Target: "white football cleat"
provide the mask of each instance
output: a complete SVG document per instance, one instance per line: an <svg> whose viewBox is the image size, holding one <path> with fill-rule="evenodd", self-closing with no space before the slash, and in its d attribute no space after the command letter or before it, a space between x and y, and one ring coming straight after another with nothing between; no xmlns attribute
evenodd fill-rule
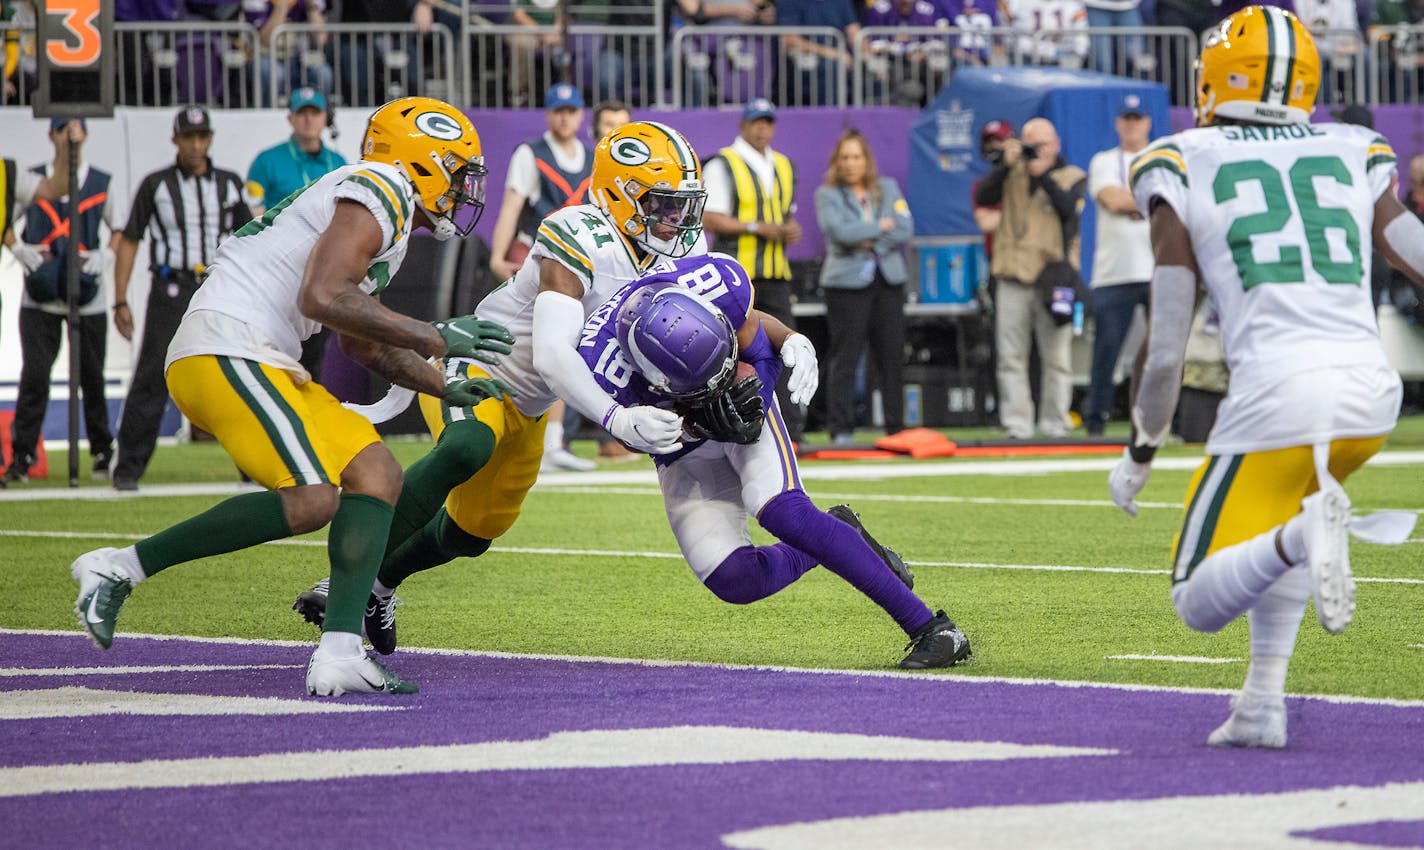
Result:
<svg viewBox="0 0 1424 850"><path fill-rule="evenodd" d="M1347 495L1339 488L1328 488L1304 498L1303 505L1304 537L1318 618L1322 626L1332 634L1340 633L1350 624L1355 608L1355 583L1350 570L1348 536L1352 505Z"/></svg>
<svg viewBox="0 0 1424 850"><path fill-rule="evenodd" d="M581 458L562 448L544 452L541 462L541 470L561 470L582 472L597 469L597 462Z"/></svg>
<svg viewBox="0 0 1424 850"><path fill-rule="evenodd" d="M418 692L418 685L402 679L373 658L365 654L346 657L335 656L323 652L320 646L313 654L309 662L306 675L306 688L309 695L338 697L346 693L374 693L407 694Z"/></svg>
<svg viewBox="0 0 1424 850"><path fill-rule="evenodd" d="M117 616L124 602L132 591L132 580L122 565L114 556L118 550L109 546L83 554L71 564L71 575L81 585L74 609L78 622L99 649L108 649L113 641Z"/></svg>
<svg viewBox="0 0 1424 850"><path fill-rule="evenodd" d="M1277 749L1286 747L1286 716L1283 698L1262 698L1237 695L1232 698L1233 711L1227 720L1209 735L1208 744L1215 747L1272 748Z"/></svg>

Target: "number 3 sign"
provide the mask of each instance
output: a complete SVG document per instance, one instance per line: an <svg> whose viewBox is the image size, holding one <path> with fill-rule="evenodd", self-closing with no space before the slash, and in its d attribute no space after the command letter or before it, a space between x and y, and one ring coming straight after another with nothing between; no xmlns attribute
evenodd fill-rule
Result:
<svg viewBox="0 0 1424 850"><path fill-rule="evenodd" d="M40 117L107 117L112 115L114 102L114 17L113 0L46 0L38 17L38 66L39 88L35 101L35 116Z"/></svg>

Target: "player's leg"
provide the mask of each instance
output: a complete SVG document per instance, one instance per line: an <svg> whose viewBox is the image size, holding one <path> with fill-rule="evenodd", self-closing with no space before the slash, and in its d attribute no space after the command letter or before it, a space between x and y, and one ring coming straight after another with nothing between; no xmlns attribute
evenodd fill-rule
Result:
<svg viewBox="0 0 1424 850"><path fill-rule="evenodd" d="M880 606L910 637L914 650L902 663L902 667L949 666L969 655L968 642L943 612L934 612L908 588L908 582L893 567L883 548L858 527L817 508L802 489L794 453L776 403L769 406L761 438L755 444L727 446L728 457L741 483L742 506L755 513L763 528L832 571Z"/></svg>
<svg viewBox="0 0 1424 850"><path fill-rule="evenodd" d="M170 566L321 528L337 511L335 472L323 457L305 398L287 375L279 370L237 358L202 356L176 361L168 370L169 389L179 408L196 426L213 433L242 471L269 490L232 497L204 512L123 549L103 549L81 556L72 568L80 584L85 626L100 647L108 648L120 604L134 585Z"/></svg>

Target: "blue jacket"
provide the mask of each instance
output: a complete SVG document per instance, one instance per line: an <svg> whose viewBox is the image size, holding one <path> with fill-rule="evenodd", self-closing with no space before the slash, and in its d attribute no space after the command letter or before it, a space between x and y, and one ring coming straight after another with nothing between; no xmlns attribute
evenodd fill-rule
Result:
<svg viewBox="0 0 1424 850"><path fill-rule="evenodd" d="M821 270L820 283L823 288L866 288L870 282L862 274L868 262L874 260L886 281L894 285L904 284L908 278L902 247L913 236L913 222L908 206L893 178L881 177L879 181L882 197L878 208L868 220L862 217L860 206L850 188L822 186L815 191L815 204L818 224L826 243L826 258ZM896 226L886 234L879 231L879 219L893 216ZM858 247L867 242L872 243L869 251Z"/></svg>

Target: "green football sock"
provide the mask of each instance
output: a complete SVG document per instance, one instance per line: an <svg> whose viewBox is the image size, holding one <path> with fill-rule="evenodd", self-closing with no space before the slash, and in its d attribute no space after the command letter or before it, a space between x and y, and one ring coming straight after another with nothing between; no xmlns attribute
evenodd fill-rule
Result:
<svg viewBox="0 0 1424 850"><path fill-rule="evenodd" d="M479 420L461 420L448 424L432 450L405 470L403 487L396 505L386 549L387 556L427 525L440 511L451 491L477 473L489 459L495 447L495 438L491 429Z"/></svg>
<svg viewBox="0 0 1424 850"><path fill-rule="evenodd" d="M395 588L410 575L447 563L457 557L477 557L489 548L491 541L471 535L459 528L442 508L426 525L388 554L381 566L378 576L381 583L390 588Z"/></svg>
<svg viewBox="0 0 1424 850"><path fill-rule="evenodd" d="M266 542L291 537L291 532L278 490L238 495L223 501L203 513L168 528L136 544L136 552L145 574L151 576L168 567L205 557L233 552Z"/></svg>
<svg viewBox="0 0 1424 850"><path fill-rule="evenodd" d="M387 503L369 495L345 493L340 496L340 505L329 527L328 542L331 576L323 631L360 633L367 600L379 566L389 531L394 508Z"/></svg>

